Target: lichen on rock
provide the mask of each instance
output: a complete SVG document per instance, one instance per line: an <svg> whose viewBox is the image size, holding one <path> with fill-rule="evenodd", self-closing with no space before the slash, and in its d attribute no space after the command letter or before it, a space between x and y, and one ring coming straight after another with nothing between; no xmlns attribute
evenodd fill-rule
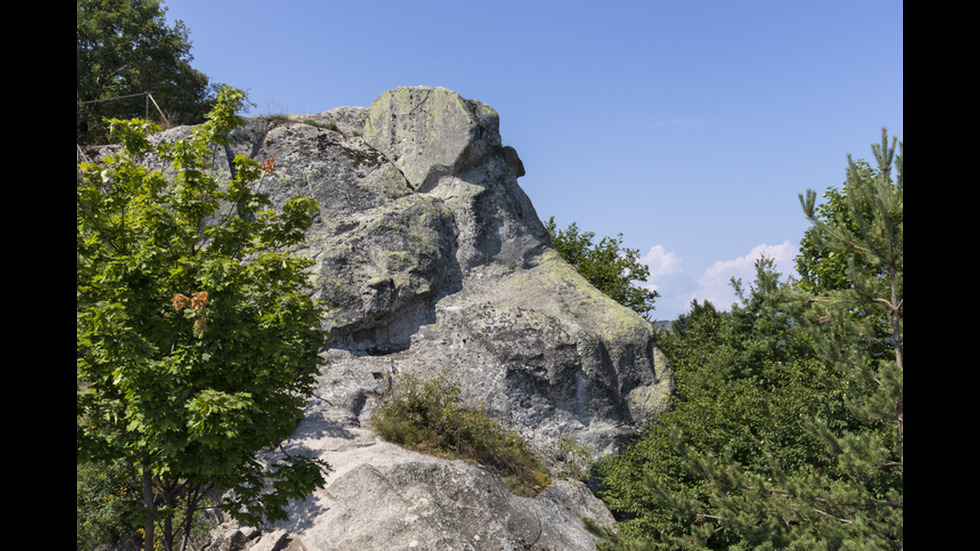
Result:
<svg viewBox="0 0 980 551"><path fill-rule="evenodd" d="M672 384L671 373L657 353L651 324L595 289L557 254L532 204L517 182L525 169L515 149L502 146L496 110L444 88L402 87L381 94L369 108L345 107L314 115L296 115L273 121L255 119L234 134L227 155L243 153L257 159L275 158L275 171L259 180L259 189L279 204L298 193L315 197L321 208L300 252L316 261L310 291L333 305L328 327L333 335L316 396L286 449L319 455L336 468L326 489L298 504L286 528L306 541L329 541L332 549L408 548L414 540L422 548L506 549L539 537L538 548L587 549L593 541L581 525L579 515L587 513L608 524L613 520L579 482L561 481L551 492L533 499L501 496L478 467L399 453L370 434L370 418L388 376L406 371L429 377L445 373L458 382L464 398L477 398L503 427L520 433L535 450L546 451L568 436L600 453L608 453L664 409ZM513 524L496 526L502 515L513 515ZM346 532L329 527L339 522L351 523Z"/></svg>

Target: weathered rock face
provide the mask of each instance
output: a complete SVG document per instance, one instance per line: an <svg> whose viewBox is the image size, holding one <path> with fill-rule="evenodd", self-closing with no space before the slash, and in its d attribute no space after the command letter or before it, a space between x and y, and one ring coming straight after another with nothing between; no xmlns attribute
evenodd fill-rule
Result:
<svg viewBox="0 0 980 551"><path fill-rule="evenodd" d="M275 550L338 551L456 550L493 551L526 549L564 551L594 549L595 538L583 528L583 518L588 517L602 525L612 525L613 519L602 503L579 481L559 480L533 498L516 497L507 490L497 474L462 461L449 461L409 451L382 441L368 429L341 426L319 415L306 418L289 445L290 453L317 454L331 462L333 470L328 479L328 486L303 502L290 504L289 520L266 528L263 532L238 533L235 527L219 529L209 551L254 549L251 542L292 542Z"/></svg>
<svg viewBox="0 0 980 551"><path fill-rule="evenodd" d="M276 172L262 180L262 190L281 200L298 193L312 194L321 204L321 216L309 234L308 251L317 261L316 291L337 309L331 320L334 342L324 373L321 397L346 408L347 419L367 425L373 400L367 397L388 374L411 370L429 374L446 372L462 384L465 395L482 399L498 419L543 447L568 432L604 451L639 422L656 413L670 379L656 359L649 323L595 290L557 256L530 201L516 182L525 170L514 149L501 146L498 114L489 107L442 88L415 87L394 89L379 96L369 108L342 108L306 118L306 123L265 123L265 128L242 132L240 150L259 158L276 156Z"/></svg>
<svg viewBox="0 0 980 551"><path fill-rule="evenodd" d="M288 530L329 549L381 549L418 548L507 549L538 541L537 548L573 549L591 546L578 518L585 513L604 521L602 506L578 484L563 482L533 500L511 496L478 467L418 456L392 463L395 452L369 432L370 418L388 375L411 371L426 375L446 374L459 383L466 398L479 399L500 423L523 434L535 449L546 450L565 434L604 452L661 410L672 380L656 353L650 324L596 290L559 257L530 202L516 181L525 171L515 150L501 145L496 111L444 88L397 88L378 97L370 108L343 107L315 115L294 116L287 120L253 119L234 135L228 154L244 153L261 161L275 156L275 172L261 179L259 188L279 203L297 194L313 195L320 203L320 213L301 252L316 260L314 292L331 303L332 350L326 355L319 388L290 446L322 456L335 467L328 489L296 507Z"/></svg>

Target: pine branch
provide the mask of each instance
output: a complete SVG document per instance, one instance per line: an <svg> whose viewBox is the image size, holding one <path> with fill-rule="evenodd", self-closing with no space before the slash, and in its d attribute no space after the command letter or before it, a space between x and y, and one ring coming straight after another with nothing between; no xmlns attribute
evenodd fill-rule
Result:
<svg viewBox="0 0 980 551"><path fill-rule="evenodd" d="M836 517L818 509L812 507L812 510L820 514L847 525L854 525L853 521Z"/></svg>
<svg viewBox="0 0 980 551"><path fill-rule="evenodd" d="M904 504L900 502L874 500L858 502L836 502L827 498L815 497L813 501L839 507L853 507L865 510L881 507L904 508ZM744 486L743 490L754 492L761 492L768 497L787 499L800 498L799 494L780 489L756 488ZM897 462L893 462L882 466L902 464Z"/></svg>

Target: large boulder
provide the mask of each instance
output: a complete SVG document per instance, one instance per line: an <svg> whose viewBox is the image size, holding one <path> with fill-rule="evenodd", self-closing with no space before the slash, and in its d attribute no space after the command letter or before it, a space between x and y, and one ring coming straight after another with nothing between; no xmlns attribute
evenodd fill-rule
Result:
<svg viewBox="0 0 980 551"><path fill-rule="evenodd" d="M560 479L533 497L518 497L509 492L496 472L458 460L445 460L409 451L383 441L368 429L341 426L316 414L305 421L286 448L291 453L315 453L332 464L327 487L306 500L289 505L289 520L267 528L269 532L283 531L300 540L307 550L355 551L370 550L435 550L450 549L491 551L525 549L552 550L592 550L596 539L584 528L583 519L587 517L602 525L611 525L614 520L602 503L580 482Z"/></svg>
<svg viewBox="0 0 980 551"><path fill-rule="evenodd" d="M491 108L475 100L467 100L446 89L422 87L403 87L383 93L372 103L365 125L365 133L370 143L385 154L405 176L412 188L421 191L428 191L437 185L442 177L462 173L487 161L501 149L498 114Z"/></svg>
<svg viewBox="0 0 980 551"><path fill-rule="evenodd" d="M497 422L523 435L535 450L546 453L568 435L604 454L662 411L673 380L655 348L651 324L602 294L559 257L527 196L516 182L525 169L515 150L501 145L498 114L489 107L443 88L405 87L381 94L369 108L343 107L313 115L252 119L235 133L217 170L230 171L227 160L242 152L260 161L275 157L275 172L263 176L257 185L278 204L297 194L313 195L321 209L299 252L315 260L313 292L334 306L328 322L332 337L316 394L287 449L322 457L334 466L328 487L295 507L285 528L316 549L511 549L587 549L593 540L581 526L582 515L609 524L611 518L580 482L560 481L534 499L509 495L492 474L476 466L413 454L379 441L370 430L371 415L394 375L408 371L424 376L446 375L459 384L465 399L478 400Z"/></svg>

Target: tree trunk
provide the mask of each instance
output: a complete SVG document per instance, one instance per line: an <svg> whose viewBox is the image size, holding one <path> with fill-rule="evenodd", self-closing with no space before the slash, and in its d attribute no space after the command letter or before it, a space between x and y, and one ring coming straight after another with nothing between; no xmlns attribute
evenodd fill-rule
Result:
<svg viewBox="0 0 980 551"><path fill-rule="evenodd" d="M144 531L144 551L153 551L154 545L154 534L155 512L152 482L152 474L149 462L149 458L144 458L142 479L144 508L145 507L148 513Z"/></svg>

